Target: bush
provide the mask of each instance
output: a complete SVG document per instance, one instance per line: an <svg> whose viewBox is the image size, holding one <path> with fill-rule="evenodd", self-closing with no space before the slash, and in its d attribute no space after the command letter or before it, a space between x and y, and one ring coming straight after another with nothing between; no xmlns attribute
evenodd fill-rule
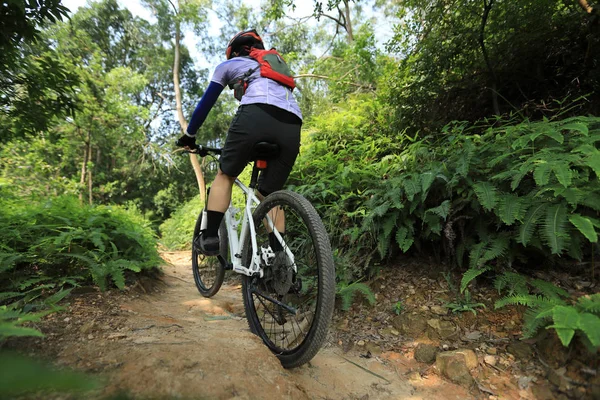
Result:
<svg viewBox="0 0 600 400"><path fill-rule="evenodd" d="M95 283L104 291L111 281L119 288L124 288L126 271L136 272L156 268L160 263L155 238L148 224L136 210L128 210L114 206L84 206L74 197L60 197L37 203L30 200L4 195L0 201L0 274L2 278L0 292L15 292L10 298L22 296L27 290L55 289L65 284Z"/></svg>
<svg viewBox="0 0 600 400"><path fill-rule="evenodd" d="M511 262L535 257L554 258L565 254L576 259L582 259L593 251L600 229L600 163L600 118L581 117L560 121L524 122L512 125L500 120L474 126L458 123L447 125L435 141L426 139L415 141L401 134L395 143L388 136L378 135L373 123L378 118L374 112L353 109L353 103L349 100L347 110L315 120L313 134L294 171L294 179L298 190L310 198L328 222L335 244L352 257L350 272L355 278L368 273L375 256L385 260L396 251L422 250L455 260L460 266L467 260L472 274L500 260Z"/></svg>
<svg viewBox="0 0 600 400"><path fill-rule="evenodd" d="M204 206L200 200L198 195L178 209L174 214L159 227L161 236L161 244L170 250L178 250L191 249L191 244L196 221Z"/></svg>

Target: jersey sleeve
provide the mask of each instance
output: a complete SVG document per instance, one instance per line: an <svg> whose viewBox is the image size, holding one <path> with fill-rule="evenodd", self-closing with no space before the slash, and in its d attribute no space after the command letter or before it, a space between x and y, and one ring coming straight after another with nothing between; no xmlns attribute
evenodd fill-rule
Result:
<svg viewBox="0 0 600 400"><path fill-rule="evenodd" d="M229 82L233 79L232 74L231 68L231 63L226 62L219 64L216 68L211 80L211 83L216 83L222 86L223 88L227 86Z"/></svg>
<svg viewBox="0 0 600 400"><path fill-rule="evenodd" d="M196 135L197 131L201 127L213 106L224 88L225 87L213 81L212 80L198 104L192 116L187 128L187 135L192 137Z"/></svg>

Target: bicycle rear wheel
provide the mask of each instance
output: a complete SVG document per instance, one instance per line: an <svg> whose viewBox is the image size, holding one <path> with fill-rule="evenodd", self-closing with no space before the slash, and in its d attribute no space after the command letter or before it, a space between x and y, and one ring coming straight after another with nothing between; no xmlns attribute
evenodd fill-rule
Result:
<svg viewBox="0 0 600 400"><path fill-rule="evenodd" d="M278 191L265 198L252 214L264 273L264 278L242 276L242 286L244 305L250 330L261 338L271 351L276 354L285 368L297 367L311 360L324 343L333 312L335 296L335 270L331 248L327 234L322 222L313 206L301 195L288 191ZM271 252L268 230L263 222L268 213L277 225L277 218L285 218L285 244L292 252L298 271L294 272L292 263L284 251ZM242 262L246 267L250 266L252 251L249 237L245 242Z"/></svg>
<svg viewBox="0 0 600 400"><path fill-rule="evenodd" d="M225 269L226 266L221 263L217 257L208 257L202 254L196 247L195 242L200 232L202 222L203 212L200 212L194 230L192 245L192 267L195 283L198 290L204 297L212 297L219 291L224 279ZM219 228L220 248L220 254L224 260L228 260L228 243L226 226L223 220Z"/></svg>

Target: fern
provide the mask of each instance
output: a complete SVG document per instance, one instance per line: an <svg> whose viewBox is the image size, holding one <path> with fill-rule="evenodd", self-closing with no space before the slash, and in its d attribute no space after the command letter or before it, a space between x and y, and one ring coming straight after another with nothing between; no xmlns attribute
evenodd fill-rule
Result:
<svg viewBox="0 0 600 400"><path fill-rule="evenodd" d="M515 273L507 272L497 277L494 283L495 288L496 288L500 294L502 291L507 290L509 296L518 295L525 295L529 294L528 283L528 279L522 275Z"/></svg>
<svg viewBox="0 0 600 400"><path fill-rule="evenodd" d="M342 303L341 306L342 310L345 311L349 310L357 293L361 293L367 300L371 305L376 303L375 295L367 285L359 281L348 284L343 282L338 283L336 293L340 298Z"/></svg>
<svg viewBox="0 0 600 400"><path fill-rule="evenodd" d="M529 211L526 216L519 230L519 242L525 246L529 243L534 233L539 219L543 213L548 204L542 203L533 206Z"/></svg>
<svg viewBox="0 0 600 400"><path fill-rule="evenodd" d="M551 176L552 168L551 164L544 160L541 160L535 168L534 173L534 180L538 186L544 186L548 184Z"/></svg>
<svg viewBox="0 0 600 400"><path fill-rule="evenodd" d="M478 269L470 269L465 272L461 280L460 291L462 294L470 283L472 281L479 276L484 273L490 270L490 266L488 266Z"/></svg>
<svg viewBox="0 0 600 400"><path fill-rule="evenodd" d="M598 233L594 230L594 225L590 219L582 216L578 214L573 214L569 216L569 221L587 238L590 242L594 243L598 242Z"/></svg>
<svg viewBox="0 0 600 400"><path fill-rule="evenodd" d="M570 168L568 163L564 161L560 161L562 162L557 162L552 164L552 169L558 181L562 185L566 188L571 185L573 176L573 172Z"/></svg>
<svg viewBox="0 0 600 400"><path fill-rule="evenodd" d="M550 248L551 248L552 254L561 254L567 245L569 236L566 229L567 219L566 207L562 204L558 204L551 207L547 210L542 232L542 236Z"/></svg>
<svg viewBox="0 0 600 400"><path fill-rule="evenodd" d="M473 189L478 198L480 203L486 211L491 211L496 205L498 200L497 195L497 189L493 185L488 182L481 182L473 185Z"/></svg>
<svg viewBox="0 0 600 400"><path fill-rule="evenodd" d="M520 305L530 307L538 307L558 305L562 305L566 304L561 300L556 298L550 298L540 295L516 295L512 296L508 296L500 299L495 302L495 307L496 309L504 307L508 305Z"/></svg>
<svg viewBox="0 0 600 400"><path fill-rule="evenodd" d="M583 296L578 299L577 306L580 309L585 312L591 313L600 314L600 292L592 295Z"/></svg>
<svg viewBox="0 0 600 400"><path fill-rule="evenodd" d="M530 282L531 286L535 288L540 293L544 296L548 298L556 298L567 297L569 296L568 292L563 289L556 286L550 282L539 279L531 279Z"/></svg>
<svg viewBox="0 0 600 400"><path fill-rule="evenodd" d="M523 202L521 198L517 195L511 194L504 194L500 196L499 201L498 207L496 211L496 215L507 225L513 225L515 221L521 219L521 215L523 206Z"/></svg>

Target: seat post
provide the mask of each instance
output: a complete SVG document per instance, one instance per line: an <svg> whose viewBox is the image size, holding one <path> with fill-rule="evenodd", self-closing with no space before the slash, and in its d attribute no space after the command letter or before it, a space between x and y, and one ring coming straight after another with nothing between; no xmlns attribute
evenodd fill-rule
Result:
<svg viewBox="0 0 600 400"><path fill-rule="evenodd" d="M258 180L259 172L262 170L266 169L268 163L264 160L256 160L253 165L253 167L251 179L249 187L252 189L256 189L256 188L258 184Z"/></svg>

